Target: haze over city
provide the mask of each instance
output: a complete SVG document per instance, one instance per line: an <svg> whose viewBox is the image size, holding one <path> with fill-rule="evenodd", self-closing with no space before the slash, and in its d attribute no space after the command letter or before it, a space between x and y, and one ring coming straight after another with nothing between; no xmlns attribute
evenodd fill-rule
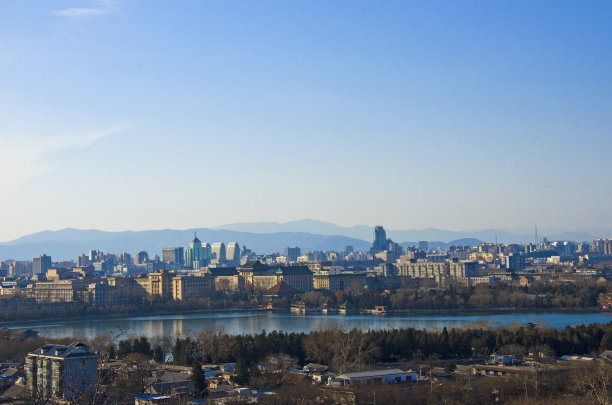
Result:
<svg viewBox="0 0 612 405"><path fill-rule="evenodd" d="M574 231L612 228L610 164L612 38L609 3L543 2L282 2L149 2L110 0L53 1L2 2L0 10L0 138L1 242L42 230L67 228L118 230L211 227L233 222L288 221L311 217L345 226L383 223L391 229L425 229L474 230L492 228L542 227Z"/></svg>

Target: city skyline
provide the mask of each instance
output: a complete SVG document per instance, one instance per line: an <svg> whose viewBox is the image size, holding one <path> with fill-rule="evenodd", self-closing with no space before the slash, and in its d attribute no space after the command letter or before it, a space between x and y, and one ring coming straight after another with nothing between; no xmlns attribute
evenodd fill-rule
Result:
<svg viewBox="0 0 612 405"><path fill-rule="evenodd" d="M279 224L275 223L231 224L217 228L195 228L180 230L165 229L161 230L110 232L94 230L65 229L57 231L46 231L25 236L12 242L0 242L0 259L25 260L44 252L62 260L71 258L93 249L111 252L149 252L166 255L165 248L184 245L185 253L199 251L200 245L209 252L196 253L184 262L208 258L216 249L223 249L219 243L223 242L229 251L236 241L240 246L261 254L283 253L287 246L294 246L305 251L344 251L347 245L358 251L369 250L376 227L362 225L344 228L331 223L306 219L301 221ZM549 242L569 242L576 246L582 242L610 239L612 232L564 232L557 230L539 229L537 236L534 229L514 229L525 233L514 233L497 229L468 232L457 232L433 229L417 230L401 230L386 228L376 245L379 249L386 248L388 238L404 246L428 244L433 248L447 249L451 245L464 245L475 246L481 243L522 244ZM220 250L216 256L226 256ZM198 243L197 250L192 246L194 242ZM191 239L192 244L185 245Z"/></svg>
<svg viewBox="0 0 612 405"><path fill-rule="evenodd" d="M0 75L11 80L0 81L0 190L0 242L46 229L91 228L110 230L178 229L257 221L290 221L308 217L348 226L359 224L393 224L391 229L471 229L537 227L571 230L612 229L610 164L612 86L611 5L606 3L538 2L334 2L209 2L176 4L113 0L48 1L0 3Z"/></svg>

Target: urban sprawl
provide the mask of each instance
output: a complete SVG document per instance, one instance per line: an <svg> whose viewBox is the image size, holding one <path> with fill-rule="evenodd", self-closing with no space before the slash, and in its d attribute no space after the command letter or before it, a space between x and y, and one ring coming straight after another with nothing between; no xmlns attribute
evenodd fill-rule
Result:
<svg viewBox="0 0 612 405"><path fill-rule="evenodd" d="M492 327L487 325L437 329L393 328L365 330L329 323L312 330L295 333L275 331L231 336L222 329L195 331L175 336L137 337L121 330L83 340L44 338L31 329L0 329L0 402L24 404L43 403L84 404L224 404L257 403L272 404L473 403L606 403L612 383L612 324L579 325L556 329L536 324ZM405 247L388 239L382 226L376 226L371 250L359 253L348 246L341 252L301 252L300 247L287 247L283 254L259 255L236 243L202 243L195 235L188 247L164 247L161 256L150 257L147 252L113 254L94 251L76 257L76 262L55 262L43 253L30 262L10 261L1 262L0 307L3 322L43 316L59 318L84 314L101 315L123 311L245 309L343 313L363 311L382 316L390 310L456 308L551 308L612 309L612 297L608 294L612 272L612 240L598 239L589 243L543 240L525 245L482 243L476 246L451 246L446 250L429 248L428 241Z"/></svg>
<svg viewBox="0 0 612 405"><path fill-rule="evenodd" d="M293 298L293 309L299 311L317 310L296 299L301 294L313 291L341 292L352 286L372 289L392 289L407 285L443 288L452 285L473 286L482 284L493 285L504 283L525 286L536 281L550 282L555 281L573 282L587 278L606 277L605 270L593 266L612 259L612 240L597 239L591 242L549 241L543 238L540 242L523 245L483 243L475 247L451 245L448 250L429 249L426 241L404 248L387 238L383 226L376 226L371 251L359 252L347 245L343 252L321 251L302 253L299 247L287 247L282 254L260 255L234 242L203 243L195 236L188 247L169 247L162 250L162 256L151 257L144 251L116 254L93 251L76 257L76 261L53 262L51 257L45 254L34 257L31 262L15 261L0 262L0 293L3 297L18 296L40 303L76 303L98 307L105 307L137 302L152 302L183 301L208 296L215 292L249 292L257 295L273 307L275 298Z"/></svg>

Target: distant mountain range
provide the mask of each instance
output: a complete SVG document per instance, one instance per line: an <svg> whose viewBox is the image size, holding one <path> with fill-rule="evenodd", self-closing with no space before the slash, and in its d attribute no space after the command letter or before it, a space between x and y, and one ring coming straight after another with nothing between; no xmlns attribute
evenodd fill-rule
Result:
<svg viewBox="0 0 612 405"><path fill-rule="evenodd" d="M463 239L475 239L487 242L493 242L497 239L498 243L525 243L534 242L535 236L535 229L526 227L507 230L501 229L489 229L474 231L453 231L430 228L419 230L395 230L385 227L388 237L399 243L410 241L444 241L449 243ZM255 233L296 232L307 232L326 235L342 235L368 241L373 240L373 226L359 225L348 227L339 226L332 223L308 219L282 223L272 222L236 223L223 225L213 228ZM570 232L559 230L539 229L538 236L554 240L591 241L600 237L612 237L612 230L598 229L585 232Z"/></svg>
<svg viewBox="0 0 612 405"><path fill-rule="evenodd" d="M44 231L28 235L9 242L0 243L0 259L30 260L34 256L43 253L51 255L54 260L74 259L80 254L95 250L117 253L125 251L132 254L145 249L150 255L161 254L162 247L187 246L196 232L201 240L211 243L219 241L228 242L234 241L260 254L282 252L286 246L299 246L303 251L316 250L331 250L342 251L346 245L352 245L355 250L369 250L373 236L373 227L365 225L345 227L326 222L309 219L284 223L268 222L226 224L213 229L203 228L183 230L160 230L111 232L96 230L82 230L69 228L57 231ZM510 231L494 229L470 232L449 231L430 228L422 230L387 230L387 236L402 245L416 245L420 240L429 241L429 247L447 248L449 244L474 246L482 242L519 243L532 242L535 236L524 233L514 233ZM611 236L612 232L604 231L596 235L586 232L553 232L539 231L540 235L552 240L590 241L597 238Z"/></svg>
<svg viewBox="0 0 612 405"><path fill-rule="evenodd" d="M144 250L151 256L157 254L161 256L162 247L187 246L196 232L200 240L211 243L221 241L226 243L234 241L260 254L267 253L282 252L286 246L299 246L303 251L314 250L331 250L342 251L346 245L351 245L357 250L368 250L372 243L366 241L339 235L320 235L303 232L254 233L202 228L183 230L162 230L111 232L96 230L68 229L56 231L45 231L25 236L10 242L0 243L0 259L31 260L33 256L43 253L51 255L54 260L75 259L78 255L94 250L117 253L124 252L133 253Z"/></svg>

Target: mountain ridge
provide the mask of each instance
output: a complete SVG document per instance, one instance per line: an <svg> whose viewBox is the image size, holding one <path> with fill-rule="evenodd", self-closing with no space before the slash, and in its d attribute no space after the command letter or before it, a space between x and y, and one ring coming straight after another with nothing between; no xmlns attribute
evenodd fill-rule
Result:
<svg viewBox="0 0 612 405"><path fill-rule="evenodd" d="M161 248L175 246L187 246L196 231L201 240L211 242L222 241L226 243L236 241L242 246L246 246L259 254L272 253L282 253L286 246L299 246L303 251L316 250L331 250L342 251L345 245L352 245L355 250L369 250L373 236L373 228L366 225L357 225L350 227L343 227L332 223L308 219L283 223L275 222L241 223L229 224L211 228L194 228L181 230L169 229L134 231L106 231L95 229L84 230L73 228L67 228L60 230L46 230L23 236L11 241L0 243L0 259L30 260L34 256L43 253L51 255L54 260L73 259L80 254L95 250L117 253L125 251L132 253L144 249L151 255L161 255ZM387 236L403 246L416 244L420 240L428 241L430 246L445 248L452 244L466 244L475 245L481 242L520 243L533 242L533 236L514 234L505 230L491 229L470 232L441 230L434 228L427 228L422 230L387 230ZM591 241L597 237L586 232L567 232L549 236L540 231L551 240Z"/></svg>
<svg viewBox="0 0 612 405"><path fill-rule="evenodd" d="M37 255L43 253L51 255L54 260L74 259L79 255L94 250L117 253L126 252L133 253L144 249L151 255L161 255L162 247L187 246L196 232L201 240L210 243L220 241L227 243L237 241L241 247L246 247L258 253L281 253L286 246L298 246L304 250L343 250L344 246L351 245L357 250L367 250L370 246L370 242L339 235L320 235L303 232L281 232L269 234L260 234L203 228L195 228L183 230L174 230L170 229L142 231L125 231L115 232L96 230L82 230L71 228L54 231L43 231L25 236L8 242L0 243L0 259L28 260Z"/></svg>
<svg viewBox="0 0 612 405"><path fill-rule="evenodd" d="M525 243L534 242L535 234L519 232L526 230L526 227L509 230L492 228L473 231L456 231L446 230L430 227L425 229L401 230L386 228L387 236L397 242L402 243L408 241L441 241L448 242L461 239L477 239L487 242L493 242L497 239L498 243ZM268 233L273 232L303 230L308 229L309 232L320 234L337 234L364 240L373 240L373 226L363 225L356 225L348 227L341 226L328 222L309 219L304 219L285 223L275 222L256 222L252 223L244 222L220 225L214 228L256 233ZM591 241L600 237L607 237L612 236L612 231L603 229L588 232L580 231L566 231L555 229L539 229L538 234L552 240Z"/></svg>

